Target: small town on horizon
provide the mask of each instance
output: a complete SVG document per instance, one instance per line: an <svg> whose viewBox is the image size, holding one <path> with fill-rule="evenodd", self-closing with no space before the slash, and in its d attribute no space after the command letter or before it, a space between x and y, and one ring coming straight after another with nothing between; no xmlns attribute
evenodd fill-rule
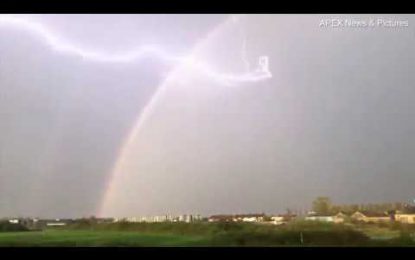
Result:
<svg viewBox="0 0 415 260"><path fill-rule="evenodd" d="M0 221L6 221L12 224L19 224L24 226L29 229L40 229L48 227L54 227L65 226L70 224L86 222L91 223L114 223L118 222L141 223L179 222L183 223L204 222L242 222L275 225L282 225L295 220L314 221L339 224L348 222L357 223L391 223L395 222L405 224L415 224L415 201L411 204L398 202L394 203L381 203L336 205L332 204L330 198L326 197L318 197L313 201L311 210L305 211L287 209L285 213L275 214L258 213L236 214L216 214L208 216L203 216L199 214L191 214L171 215L171 214L151 216L138 216L118 218L106 217L97 217L93 216L78 218L57 218L19 217L0 217Z"/></svg>

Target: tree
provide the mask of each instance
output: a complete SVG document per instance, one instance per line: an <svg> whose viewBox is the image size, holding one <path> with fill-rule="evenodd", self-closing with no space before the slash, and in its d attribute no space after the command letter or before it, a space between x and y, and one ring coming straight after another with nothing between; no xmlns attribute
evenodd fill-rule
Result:
<svg viewBox="0 0 415 260"><path fill-rule="evenodd" d="M330 214L331 208L332 206L330 198L326 197L319 197L315 199L312 204L313 211L317 213L319 215L326 215Z"/></svg>
<svg viewBox="0 0 415 260"><path fill-rule="evenodd" d="M355 204L353 204L350 206L350 209L349 213L351 214L359 210L359 205Z"/></svg>
<svg viewBox="0 0 415 260"><path fill-rule="evenodd" d="M330 207L330 213L332 214L336 214L340 212L345 212L344 208L346 207L343 206L334 205Z"/></svg>

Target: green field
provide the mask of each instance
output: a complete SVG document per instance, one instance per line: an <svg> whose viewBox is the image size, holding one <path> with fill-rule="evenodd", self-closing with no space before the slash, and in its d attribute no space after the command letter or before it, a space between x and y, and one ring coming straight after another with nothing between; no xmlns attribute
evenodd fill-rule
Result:
<svg viewBox="0 0 415 260"><path fill-rule="evenodd" d="M411 227L385 227L373 225L347 225L312 222L294 222L287 225L281 226L241 223L122 223L100 224L81 223L63 228L46 229L42 231L17 231L0 232L0 246L67 246L71 247L82 246L134 246L165 246L169 247L182 246L415 246L414 238L415 230Z"/></svg>
<svg viewBox="0 0 415 260"><path fill-rule="evenodd" d="M0 233L0 246L68 246L72 247L79 246L194 246L208 244L203 237L179 235L159 234L144 234L136 232L120 231L89 231L67 230L47 230L45 231L19 232L14 232Z"/></svg>

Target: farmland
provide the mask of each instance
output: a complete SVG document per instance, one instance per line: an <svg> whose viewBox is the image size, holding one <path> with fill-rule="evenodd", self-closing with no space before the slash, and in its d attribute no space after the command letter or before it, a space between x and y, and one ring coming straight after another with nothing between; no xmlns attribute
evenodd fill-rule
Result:
<svg viewBox="0 0 415 260"><path fill-rule="evenodd" d="M56 246L73 247L80 246L95 247L106 246L129 247L152 246L170 247L181 246L415 246L414 237L415 232L412 227L367 225L348 225L300 221L280 226L243 223L117 223L86 225L73 225L62 228L50 228L39 231L20 231L0 232L0 246Z"/></svg>

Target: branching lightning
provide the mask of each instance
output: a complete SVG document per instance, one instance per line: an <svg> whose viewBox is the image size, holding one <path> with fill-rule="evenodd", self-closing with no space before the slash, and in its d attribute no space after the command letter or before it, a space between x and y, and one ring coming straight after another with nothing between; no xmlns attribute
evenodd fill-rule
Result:
<svg viewBox="0 0 415 260"><path fill-rule="evenodd" d="M243 35L244 39L243 37L242 50L242 59L245 65L245 69L247 73L248 72L250 71L250 64L248 60L247 61L246 46L246 37L247 36Z"/></svg>
<svg viewBox="0 0 415 260"><path fill-rule="evenodd" d="M0 15L0 26L5 25L26 30L39 36L44 39L46 43L52 49L56 51L80 57L85 60L96 62L125 63L136 61L149 56L154 56L165 62L182 64L191 70L195 70L203 74L213 80L227 86L232 86L246 82L255 82L270 79L272 75L266 66L261 67L255 71L248 71L242 74L227 74L218 72L213 69L207 64L200 61L190 56L181 56L173 55L154 45L146 45L121 54L116 54L93 51L77 47L76 45L61 39L42 24L36 22L10 15ZM244 41L242 49L242 58L249 70L249 64L246 58L246 40L244 35Z"/></svg>
<svg viewBox="0 0 415 260"><path fill-rule="evenodd" d="M0 26L7 26L28 31L42 38L45 42L52 50L63 53L79 57L86 61L94 62L121 63L127 63L137 61L149 56L154 56L167 63L182 66L187 70L199 73L207 78L225 86L236 86L243 83L249 83L262 81L273 78L268 66L268 56L259 57L258 66L256 70L251 71L249 63L246 56L246 34L241 29L241 34L243 39L241 53L241 59L245 66L246 70L243 74L233 74L221 73L213 69L207 64L191 56L181 56L173 55L156 46L152 46L146 45L122 54L116 54L93 51L78 47L75 45L60 38L42 24L17 17L9 15L0 15ZM101 211L112 190L113 179L120 171L129 148L144 123L153 110L155 105L166 88L166 83L157 89L149 101L143 108L136 121L132 129L124 140L118 153L118 157L114 165L108 181L108 186L99 210ZM231 16L234 22L238 21L237 16Z"/></svg>
<svg viewBox="0 0 415 260"><path fill-rule="evenodd" d="M246 49L247 39L245 32L241 26L237 26L239 27L239 32L242 39L241 54L241 59L245 66L245 72L248 73L250 72L250 64L247 58L247 53ZM235 24L239 22L239 20L238 16L234 15L232 17L232 22Z"/></svg>

